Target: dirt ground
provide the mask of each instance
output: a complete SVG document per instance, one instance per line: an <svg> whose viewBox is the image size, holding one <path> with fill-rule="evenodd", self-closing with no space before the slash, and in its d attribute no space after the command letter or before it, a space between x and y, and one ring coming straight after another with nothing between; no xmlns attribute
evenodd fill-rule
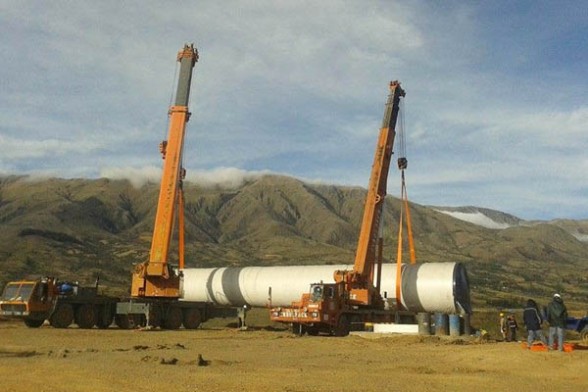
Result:
<svg viewBox="0 0 588 392"><path fill-rule="evenodd" d="M397 335L330 337L293 336L289 332L253 327L246 331L220 327L208 327L194 331L160 331L119 330L113 327L106 330L56 329L46 326L36 329L27 328L19 322L0 322L0 391L148 391L161 390L178 392L191 391L439 391L505 390L514 391L579 391L588 388L588 350L578 349L570 353L548 352L533 352L522 349L519 343L491 342L481 343L472 338L428 337Z"/></svg>

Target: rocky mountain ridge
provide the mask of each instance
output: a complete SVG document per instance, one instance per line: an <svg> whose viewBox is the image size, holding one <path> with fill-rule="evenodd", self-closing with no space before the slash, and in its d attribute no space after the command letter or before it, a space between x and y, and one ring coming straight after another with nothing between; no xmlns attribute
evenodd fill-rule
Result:
<svg viewBox="0 0 588 392"><path fill-rule="evenodd" d="M138 189L126 180L51 179L35 181L25 177L12 176L0 178L0 285L29 273L40 273L92 281L98 276L107 284L127 288L132 264L147 260L159 185L149 182ZM310 184L289 177L268 175L245 182L237 188L201 187L186 182L186 260L188 267L352 263L362 215L366 190L358 187ZM412 203L411 210L418 262L464 262L469 273L474 301L491 306L505 306L516 303L528 296L549 296L554 290L567 294L570 300L585 303L588 298L588 244L584 238L588 221L526 222L510 215L477 207L458 208L428 207ZM400 205L398 199L387 197L384 215L385 260L396 262L396 243ZM499 227L490 228L464 220L468 215L486 219ZM172 252L171 262L178 259Z"/></svg>

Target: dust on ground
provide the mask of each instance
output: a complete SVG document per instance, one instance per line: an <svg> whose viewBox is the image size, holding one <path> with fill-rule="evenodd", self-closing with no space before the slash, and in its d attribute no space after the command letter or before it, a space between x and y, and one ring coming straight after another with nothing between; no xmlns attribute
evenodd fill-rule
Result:
<svg viewBox="0 0 588 392"><path fill-rule="evenodd" d="M457 338L429 336L383 335L352 335L344 338L295 336L288 332L255 328L244 331L227 328L210 328L188 331L97 329L86 330L74 328L57 329L46 326L32 330L17 322L0 322L0 390L5 391L104 391L123 390L127 391L172 390L176 392L191 391L422 391L435 390L468 391L474 390L563 391L585 390L588 383L588 351L582 346L570 353L548 352L532 352L515 343L477 341L469 337Z"/></svg>

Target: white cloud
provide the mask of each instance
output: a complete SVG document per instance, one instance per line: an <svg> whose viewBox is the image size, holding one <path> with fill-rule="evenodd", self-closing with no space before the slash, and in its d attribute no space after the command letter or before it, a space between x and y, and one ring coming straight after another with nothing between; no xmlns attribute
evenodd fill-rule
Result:
<svg viewBox="0 0 588 392"><path fill-rule="evenodd" d="M234 189L241 186L248 181L254 180L264 175L270 174L270 171L246 171L241 169L229 167L220 167L207 171L202 170L190 171L187 173L186 180L205 187L210 187L217 186L228 189Z"/></svg>
<svg viewBox="0 0 588 392"><path fill-rule="evenodd" d="M105 167L100 170L100 177L114 179L124 179L129 180L134 187L139 188L149 182L159 182L161 178L161 174L162 170L161 167L148 166L140 168L132 167Z"/></svg>
<svg viewBox="0 0 588 392"><path fill-rule="evenodd" d="M366 186L389 80L399 78L407 92L406 121L410 190L418 203L454 205L488 203L481 206L510 208L515 215L532 207L535 217L576 216L588 199L585 173L588 165L583 148L588 143L586 94L588 81L584 58L586 25L576 14L575 4L546 6L549 13L514 5L507 10L491 3L384 2L238 1L182 1L174 8L157 1L47 2L25 1L0 3L0 66L3 70L3 93L0 97L0 171L21 173L48 172L65 177L133 174L138 179L159 176L157 144L166 133L166 113L174 87L175 54L185 42L194 41L200 52L193 81L185 159L189 174L203 171L202 182L225 178L226 184L236 184L250 173L270 171L352 185ZM561 23L542 28L550 21L571 21L565 26Z"/></svg>
<svg viewBox="0 0 588 392"><path fill-rule="evenodd" d="M472 223L476 225L492 229L505 229L510 227L510 224L497 222L480 212L470 213L458 212L454 211L438 210L437 211L453 217L457 219Z"/></svg>
<svg viewBox="0 0 588 392"><path fill-rule="evenodd" d="M73 153L86 153L94 151L100 148L101 144L97 141L82 141L60 140L51 138L43 140L34 140L23 138L16 138L0 135L0 162L7 160L13 160L37 158L52 156L61 156Z"/></svg>
<svg viewBox="0 0 588 392"><path fill-rule="evenodd" d="M196 184L203 187L219 187L229 189L234 189L242 186L245 182L253 180L270 173L269 171L246 171L241 169L229 167L220 167L210 170L187 170L186 181ZM139 188L149 182L159 182L162 174L162 167L149 166L141 168L125 167L111 167L101 168L100 177L115 179L126 179L130 181L133 186Z"/></svg>

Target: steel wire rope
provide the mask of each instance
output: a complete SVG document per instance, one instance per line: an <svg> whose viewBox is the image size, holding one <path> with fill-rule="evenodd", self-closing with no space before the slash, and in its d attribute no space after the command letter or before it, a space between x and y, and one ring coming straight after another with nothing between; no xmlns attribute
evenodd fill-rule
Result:
<svg viewBox="0 0 588 392"><path fill-rule="evenodd" d="M407 154L406 149L405 123L405 108L404 99L399 100L398 124L398 129L397 133L398 141L398 159L406 159Z"/></svg>

